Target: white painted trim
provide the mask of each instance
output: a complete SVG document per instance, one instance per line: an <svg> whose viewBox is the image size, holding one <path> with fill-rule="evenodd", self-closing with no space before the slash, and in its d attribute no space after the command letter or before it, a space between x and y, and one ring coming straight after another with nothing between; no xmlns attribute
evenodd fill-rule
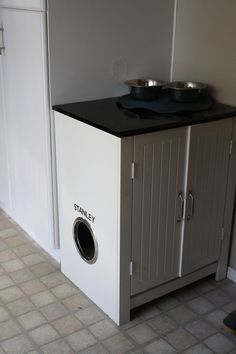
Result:
<svg viewBox="0 0 236 354"><path fill-rule="evenodd" d="M176 30L177 16L178 0L175 0L174 8L173 25L172 42L171 60L170 73L170 81L173 81L173 77L174 63L175 50L175 46Z"/></svg>
<svg viewBox="0 0 236 354"><path fill-rule="evenodd" d="M51 173L52 193L52 197L53 219L53 245L54 249L60 249L60 235L59 224L58 201L57 178L56 152L55 131L55 124L54 111L50 108L52 107L51 84L51 74L50 45L49 40L50 36L49 19L49 14L47 10L46 17L46 28L47 34L45 40L47 44L47 69L48 89L49 109L50 125L49 123L50 135L50 147L51 157L50 155L51 163ZM46 1L46 6L48 10L48 1Z"/></svg>
<svg viewBox="0 0 236 354"><path fill-rule="evenodd" d="M236 270L230 267L228 267L228 269L227 278L231 280L236 283Z"/></svg>

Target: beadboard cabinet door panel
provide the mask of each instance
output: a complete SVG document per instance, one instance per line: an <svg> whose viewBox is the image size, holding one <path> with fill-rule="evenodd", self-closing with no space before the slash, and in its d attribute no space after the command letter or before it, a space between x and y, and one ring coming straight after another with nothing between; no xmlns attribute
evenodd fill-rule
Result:
<svg viewBox="0 0 236 354"><path fill-rule="evenodd" d="M9 170L12 204L11 216L31 235L46 248L50 248L52 243L52 221L50 155L49 117L47 91L47 77L45 27L45 15L39 12L21 11L10 9L1 9L2 22L4 29L4 39L5 49L2 56L3 70L4 98L7 118L6 122L9 163Z"/></svg>
<svg viewBox="0 0 236 354"><path fill-rule="evenodd" d="M186 216L183 247L183 252L182 275L185 275L214 262L218 260L220 250L226 190L227 184L230 143L232 131L233 119L227 119L219 121L191 126L191 132L186 200Z"/></svg>
<svg viewBox="0 0 236 354"><path fill-rule="evenodd" d="M182 222L178 222L177 219L181 219L183 194L184 190L184 180L187 128L180 128L171 130L160 132L135 136L134 141L134 152L135 174L133 182L133 214L132 237L132 251L133 273L131 280L131 295L144 291L165 282L178 277L179 270Z"/></svg>

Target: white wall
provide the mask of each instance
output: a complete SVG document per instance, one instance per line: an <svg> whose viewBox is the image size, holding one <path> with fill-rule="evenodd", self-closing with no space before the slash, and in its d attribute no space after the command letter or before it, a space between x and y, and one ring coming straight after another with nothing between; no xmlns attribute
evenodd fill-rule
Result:
<svg viewBox="0 0 236 354"><path fill-rule="evenodd" d="M214 95L217 100L226 103L236 105L236 8L236 0L178 0L175 45L175 50L173 72L173 79L202 81L211 84L215 89Z"/></svg>
<svg viewBox="0 0 236 354"><path fill-rule="evenodd" d="M48 0L49 9L51 70L52 94L52 102L56 104L115 96L127 93L127 88L122 82L129 78L145 78L169 79L172 38L174 0L101 0L97 1L91 0Z"/></svg>
<svg viewBox="0 0 236 354"><path fill-rule="evenodd" d="M178 0L176 28L175 35L175 46L173 70L173 80L192 80L206 82L214 87L214 97L221 102L236 105L236 0ZM230 266L236 269L236 226L235 224L230 263Z"/></svg>

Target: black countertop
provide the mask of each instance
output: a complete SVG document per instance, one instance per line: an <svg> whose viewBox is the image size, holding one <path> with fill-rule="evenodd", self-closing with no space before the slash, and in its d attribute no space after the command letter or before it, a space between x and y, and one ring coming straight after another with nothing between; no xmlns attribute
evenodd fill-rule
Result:
<svg viewBox="0 0 236 354"><path fill-rule="evenodd" d="M118 97L112 97L114 98L101 99L97 100L66 104L53 106L53 109L58 112L62 113L72 118L88 124L118 137L124 137L178 127L213 121L216 120L236 116L236 107L234 107L214 102L211 108L200 112L188 113L160 114L144 111L124 111L117 105Z"/></svg>

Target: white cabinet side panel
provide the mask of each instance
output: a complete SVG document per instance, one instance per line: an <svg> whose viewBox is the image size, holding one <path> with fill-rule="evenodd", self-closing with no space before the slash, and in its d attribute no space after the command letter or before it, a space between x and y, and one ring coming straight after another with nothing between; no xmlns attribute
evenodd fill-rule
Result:
<svg viewBox="0 0 236 354"><path fill-rule="evenodd" d="M119 242L120 196L120 139L90 126L56 112L55 118L56 128L57 158L59 201L61 260L62 272L71 280L115 321L119 322L119 252L118 248ZM73 225L76 218L81 217L86 217L74 208L74 203L95 217L94 222L90 220L89 223L98 242L98 260L93 264L88 264L81 257L76 248L73 236Z"/></svg>

